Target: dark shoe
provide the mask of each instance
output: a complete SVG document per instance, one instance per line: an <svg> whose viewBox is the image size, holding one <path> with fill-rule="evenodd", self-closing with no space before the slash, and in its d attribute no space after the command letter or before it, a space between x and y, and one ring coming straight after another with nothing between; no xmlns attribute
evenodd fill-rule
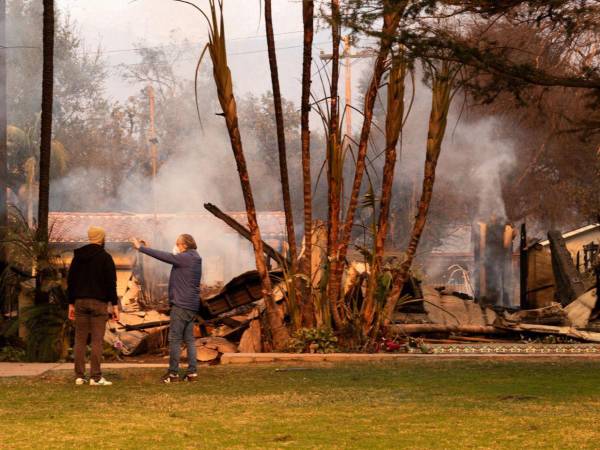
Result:
<svg viewBox="0 0 600 450"><path fill-rule="evenodd" d="M198 378L198 377L197 373L189 373L184 377L184 381L192 382L196 382Z"/></svg>
<svg viewBox="0 0 600 450"><path fill-rule="evenodd" d="M164 383L171 383L178 382L181 380L180 379L178 374L168 373L163 376L162 381Z"/></svg>

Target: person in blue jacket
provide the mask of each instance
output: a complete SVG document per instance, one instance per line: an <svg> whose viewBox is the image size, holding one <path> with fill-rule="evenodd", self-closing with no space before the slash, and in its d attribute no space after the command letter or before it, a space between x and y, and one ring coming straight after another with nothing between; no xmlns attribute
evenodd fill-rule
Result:
<svg viewBox="0 0 600 450"><path fill-rule="evenodd" d="M179 381L179 365L181 349L181 343L185 342L188 353L188 369L184 381L197 381L197 358L195 342L193 331L193 322L200 309L200 285L202 273L202 260L197 251L197 246L193 237L188 234L181 234L177 239L173 254L147 247L144 242L137 239L132 240L133 246L142 253L172 265L168 286L169 303L171 308L170 313L169 344L169 369L163 378L163 382L170 383Z"/></svg>

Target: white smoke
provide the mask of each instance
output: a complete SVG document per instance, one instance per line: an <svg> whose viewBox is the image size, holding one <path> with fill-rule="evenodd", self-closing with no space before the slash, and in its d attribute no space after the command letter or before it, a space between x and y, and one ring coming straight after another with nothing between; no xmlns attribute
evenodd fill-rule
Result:
<svg viewBox="0 0 600 450"><path fill-rule="evenodd" d="M109 211L150 214L155 213L176 215L172 220L160 220L160 225L151 236L136 236L149 241L150 246L169 251L179 234L190 233L197 241L199 254L204 258L204 269L203 282L211 284L217 281L225 281L245 271L255 268L254 255L251 244L206 211L203 206L207 202L215 204L225 211L245 211L239 178L226 131L223 125L213 120L205 124L205 132L200 134L199 128L190 129L183 145L164 160L158 171L155 179L137 172L125 177L119 186L114 189L116 195L108 195L103 182L108 176L107 171L97 167L73 170L64 177L54 182L51 189L52 211L64 211L67 207L81 211ZM277 172L273 170L269 172L260 161L252 137L243 140L258 211L264 210L262 200L280 196ZM164 142L158 153L166 151ZM200 221L197 213L202 213L204 217ZM167 273L168 268L165 264L163 273Z"/></svg>
<svg viewBox="0 0 600 450"><path fill-rule="evenodd" d="M502 220L507 220L506 209L502 194L502 187L507 181L515 165L515 148L510 136L501 134L506 129L498 118L470 118L468 112L462 111L460 96L456 96L448 118L448 122L436 173L436 184L434 188L434 206L452 209L444 200L452 201L461 211L449 211L447 227L453 228L458 224L469 224L475 220L487 220L493 215ZM416 87L415 101L407 121L402 139L402 151L396 180L401 183L409 179L415 179L418 193L420 194L431 100L431 90L418 80Z"/></svg>

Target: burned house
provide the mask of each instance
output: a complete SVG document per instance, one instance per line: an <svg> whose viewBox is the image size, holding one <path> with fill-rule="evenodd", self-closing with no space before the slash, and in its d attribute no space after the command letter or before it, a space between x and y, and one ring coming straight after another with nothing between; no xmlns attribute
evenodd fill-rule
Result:
<svg viewBox="0 0 600 450"><path fill-rule="evenodd" d="M446 286L447 290L467 293L479 299L485 304L509 307L534 308L547 307L558 300L556 283L558 267L553 267L551 243L550 239L529 241L525 235L520 237L526 240L521 243L521 252L517 240L518 230L510 225L492 221L488 223L482 222L460 228L446 238L424 258L423 265L426 275L426 280L429 284ZM600 250L600 224L591 224L562 234L565 250L564 254L569 256L575 271L589 285ZM555 250L555 260L559 253Z"/></svg>
<svg viewBox="0 0 600 450"><path fill-rule="evenodd" d="M556 301L556 280L552 260L551 241L547 239L527 244L526 252L527 259L526 278L526 302L529 307L536 308L547 306ZM571 258L576 271L580 274L585 275L593 271L600 248L600 224L596 223L579 228L562 234L566 249Z"/></svg>
<svg viewBox="0 0 600 450"><path fill-rule="evenodd" d="M515 306L518 296L518 253L514 253L513 244L515 234L513 226L494 220L487 222L478 222L471 225L457 226L441 239L440 244L433 248L421 261L425 275L426 283L437 286L444 286L448 292L460 292L479 299L487 304L510 307Z"/></svg>
<svg viewBox="0 0 600 450"><path fill-rule="evenodd" d="M53 253L58 254L67 268L72 258L74 249L87 243L87 230L90 225L102 226L106 231L106 248L113 257L117 268L118 295L123 296L135 265L141 263L148 266L152 264L149 258L141 256L133 250L129 241L133 237L144 239L149 245L169 251L180 233L191 233L195 238L204 263L203 283L213 285L222 284L242 272L254 268L254 259L251 244L222 222L209 213L162 214L147 214L116 212L93 213L89 212L52 212L49 217L50 229L50 245ZM258 220L263 240L276 249L282 249L285 236L285 220L283 212L258 212ZM244 225L247 225L246 212L233 212L228 214ZM168 268L164 265L160 266L166 274Z"/></svg>

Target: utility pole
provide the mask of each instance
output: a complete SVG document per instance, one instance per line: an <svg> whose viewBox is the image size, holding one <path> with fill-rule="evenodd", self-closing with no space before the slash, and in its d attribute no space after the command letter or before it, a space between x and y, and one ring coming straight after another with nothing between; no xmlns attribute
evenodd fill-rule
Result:
<svg viewBox="0 0 600 450"><path fill-rule="evenodd" d="M149 119L150 123L149 127L148 140L150 144L151 171L152 175L152 201L153 205L152 207L154 218L155 228L157 224L156 183L158 159L158 151L157 146L158 140L156 136L155 123L155 93L152 85L150 84L147 88L147 92L149 99Z"/></svg>
<svg viewBox="0 0 600 450"><path fill-rule="evenodd" d="M148 139L150 143L151 162L152 166L152 173L153 183L157 173L157 141L155 127L155 97L154 90L152 85L148 85L149 108L150 124L149 135Z"/></svg>
<svg viewBox="0 0 600 450"><path fill-rule="evenodd" d="M351 69L351 59L370 57L375 55L374 50L368 49L362 50L355 53L351 53L351 47L350 36L347 35L342 38L344 43L344 49L341 57L344 58L345 86L345 111L346 133L348 136L352 136L352 89L351 82L352 78ZM326 61L331 60L333 56L332 54L326 54L322 49L320 52L320 59Z"/></svg>
<svg viewBox="0 0 600 450"><path fill-rule="evenodd" d="M156 198L156 181L158 165L158 147L157 149L158 140L156 136L155 119L155 94L152 84L147 85L147 93L149 101L149 127L147 139L150 144L151 178L152 212L153 216L152 237L152 245L159 247L163 244L158 242L158 230L157 203ZM147 281L147 287L149 298L154 299L157 293L158 283L156 275L158 270L156 261L153 259L144 258L148 261L142 261L146 269L150 275L148 278L144 277Z"/></svg>

